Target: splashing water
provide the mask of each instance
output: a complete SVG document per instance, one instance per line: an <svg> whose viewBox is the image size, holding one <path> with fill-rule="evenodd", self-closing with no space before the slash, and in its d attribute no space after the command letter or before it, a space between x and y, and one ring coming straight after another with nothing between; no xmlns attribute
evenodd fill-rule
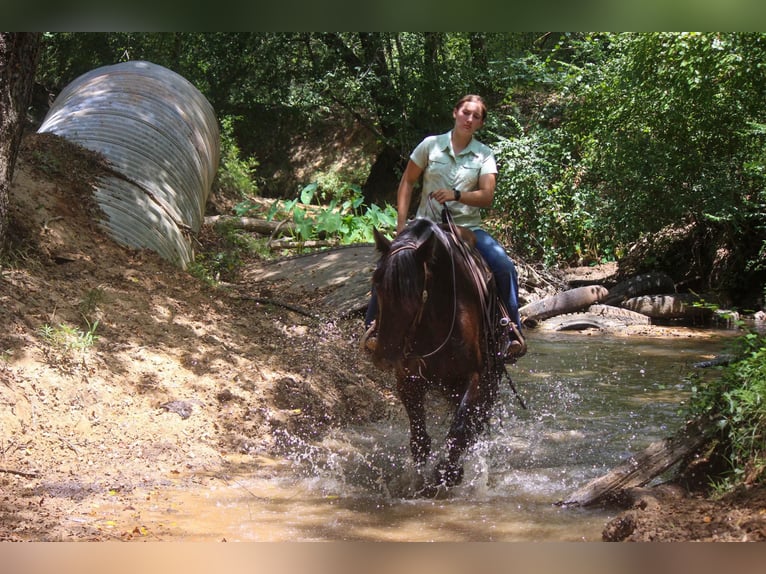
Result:
<svg viewBox="0 0 766 574"><path fill-rule="evenodd" d="M464 482L433 500L413 497L419 482L409 454L408 422L402 407L385 421L334 430L316 444L291 436L283 436L284 459L250 461L251 472L207 488L203 494L174 493L172 503L185 509L174 516L174 524L191 540L225 539L229 540L526 541L600 540L603 526L617 511L557 507L555 503L655 440L670 436L680 425L679 407L688 394L685 377L692 369L692 363L724 349L722 338L626 339L557 334L533 334L528 339L530 351L511 371L515 385L530 408L522 410L508 384L503 386L486 435L466 454ZM436 450L443 441L451 415L446 403L434 397L428 407L428 426Z"/></svg>

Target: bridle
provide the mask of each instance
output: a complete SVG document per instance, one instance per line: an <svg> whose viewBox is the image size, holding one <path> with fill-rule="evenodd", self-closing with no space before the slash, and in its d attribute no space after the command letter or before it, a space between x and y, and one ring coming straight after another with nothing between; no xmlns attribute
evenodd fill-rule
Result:
<svg viewBox="0 0 766 574"><path fill-rule="evenodd" d="M455 250L458 250L465 260L469 269L480 300L480 307L483 311L485 324L483 345L486 359L489 360L497 341L493 326L494 318L497 312L502 313L501 318L507 320L507 312L501 302L495 297L491 297L485 279L481 275L480 266L475 264L468 245L461 240L457 227L452 219L451 213L445 208L443 212L444 222L449 226L451 234L454 238L453 249L447 248L451 264L453 307L450 329L443 341L434 349L426 354L416 355L411 353L414 335L423 318L425 306L429 298L428 290L429 270L427 262L423 261L424 275L419 307L405 334L403 349L403 359L417 360L420 379L425 377L422 370L426 365L425 360L442 350L447 344L454 333L457 316L457 283ZM397 247L388 253L388 258L402 251L419 249L416 243L408 243ZM509 377L508 382L523 409L528 408ZM498 361L502 371L507 372L504 362L496 356L494 361ZM501 373L497 370L496 375L500 377ZM410 374L410 379L416 376ZM496 368L490 368L494 372Z"/></svg>
<svg viewBox="0 0 766 574"><path fill-rule="evenodd" d="M428 265L424 260L423 265L424 276L419 307L404 336L404 348L403 355L404 359L417 359L421 362L439 352L446 346L453 334L455 329L457 314L457 301L455 256L451 249L447 249L450 257L452 282L453 304L450 328L443 341L435 348L427 353L418 355L412 354L413 340L418 327L422 321L423 316L429 297L428 289L429 271ZM409 250L415 250L419 247L414 243L409 243L398 247L390 252L388 258L402 251Z"/></svg>
<svg viewBox="0 0 766 574"><path fill-rule="evenodd" d="M455 254L455 249L459 250L467 264L480 301L480 307L484 313L484 319L487 326L485 330L485 336L494 336L492 329L492 318L488 302L489 296L485 280L480 276L480 272L477 266L470 264L472 257L466 244L459 239L460 235L451 212L445 204L441 212L441 219L449 228L454 240L453 244L454 249L447 249L450 256L453 290L453 309L451 325L446 337L438 347L432 351L418 358L425 359L439 352L448 342L454 331L457 314L457 288ZM409 331L413 333L422 318L423 309L428 296L426 287L427 277L427 272L424 281L422 303L418 313ZM437 216L433 203L429 201L428 206L433 216ZM405 245L396 249L417 248L413 245ZM407 342L405 338L405 349L407 349ZM404 358L408 358L406 350ZM425 263L423 268L427 271Z"/></svg>

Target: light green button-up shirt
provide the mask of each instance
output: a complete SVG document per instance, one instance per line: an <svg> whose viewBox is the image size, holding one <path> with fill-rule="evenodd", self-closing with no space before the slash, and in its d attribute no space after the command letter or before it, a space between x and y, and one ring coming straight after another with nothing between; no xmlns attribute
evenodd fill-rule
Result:
<svg viewBox="0 0 766 574"><path fill-rule="evenodd" d="M477 189L480 176L498 172L494 155L490 148L474 138L467 147L456 156L452 148L451 131L444 134L426 137L413 151L409 159L424 170L421 196L416 216L440 221L442 206L437 202L429 198L430 193L441 188L472 191ZM479 228L481 221L481 208L452 201L445 204L451 212L455 224L472 228Z"/></svg>

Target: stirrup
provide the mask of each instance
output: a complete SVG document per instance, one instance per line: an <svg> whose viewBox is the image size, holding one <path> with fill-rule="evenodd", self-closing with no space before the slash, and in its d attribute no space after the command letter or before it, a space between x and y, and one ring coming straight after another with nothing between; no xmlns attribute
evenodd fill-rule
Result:
<svg viewBox="0 0 766 574"><path fill-rule="evenodd" d="M360 341L360 349L367 354L372 354L377 348L377 328L376 321L373 321L366 330Z"/></svg>
<svg viewBox="0 0 766 574"><path fill-rule="evenodd" d="M527 350L526 341L513 321L508 321L507 327L509 328L514 338L510 340L504 354L503 358L505 362L514 363L526 354Z"/></svg>

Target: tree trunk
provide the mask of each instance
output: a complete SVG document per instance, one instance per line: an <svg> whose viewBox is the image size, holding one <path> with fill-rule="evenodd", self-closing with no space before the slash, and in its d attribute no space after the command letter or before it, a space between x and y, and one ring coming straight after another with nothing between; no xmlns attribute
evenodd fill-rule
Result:
<svg viewBox="0 0 766 574"><path fill-rule="evenodd" d="M253 232L263 235L269 235L288 234L294 232L296 228L293 222L288 220L274 221L246 217L224 216L218 215L216 216L206 216L204 219L204 224L213 226L222 225Z"/></svg>
<svg viewBox="0 0 766 574"><path fill-rule="evenodd" d="M710 426L707 420L695 420L688 423L672 437L654 442L638 455L631 457L608 473L591 481L558 504L568 506L591 506L608 503L618 499L623 491L645 485L683 459L702 447L710 438Z"/></svg>
<svg viewBox="0 0 766 574"><path fill-rule="evenodd" d="M0 37L0 252L6 251L8 236L9 210L9 196L15 163L20 145L26 110L30 102L40 45L40 33L11 33L1 32Z"/></svg>
<svg viewBox="0 0 766 574"><path fill-rule="evenodd" d="M475 81L477 89L477 93L488 99L491 95L491 83L489 78L490 60L486 43L486 32L474 32L469 34L470 44L470 56L473 68L476 72Z"/></svg>
<svg viewBox="0 0 766 574"><path fill-rule="evenodd" d="M396 205L399 180L399 174L404 170L406 163L394 148L387 146L380 151L371 167L368 177L362 188L364 200L368 205L380 201L384 201ZM417 199L411 203L416 206Z"/></svg>

